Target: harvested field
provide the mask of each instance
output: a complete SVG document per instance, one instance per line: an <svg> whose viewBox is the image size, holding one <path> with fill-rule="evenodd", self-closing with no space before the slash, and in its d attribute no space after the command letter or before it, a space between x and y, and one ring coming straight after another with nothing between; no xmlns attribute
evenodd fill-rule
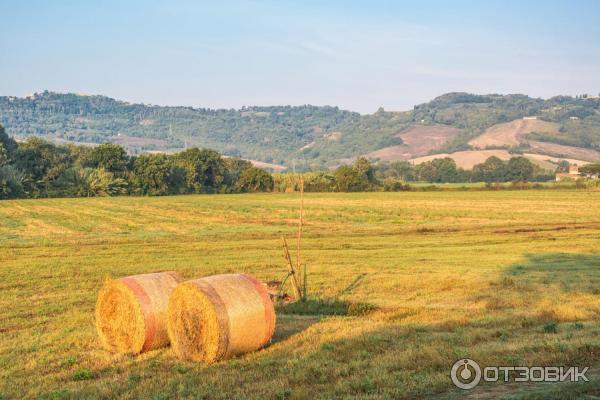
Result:
<svg viewBox="0 0 600 400"><path fill-rule="evenodd" d="M409 159L426 155L435 150L439 149L450 140L460 133L459 129L447 126L439 125L428 126L420 125L415 125L405 131L395 135L403 140L403 145L392 146L380 149L367 154L366 157L388 161L408 160Z"/></svg>
<svg viewBox="0 0 600 400"><path fill-rule="evenodd" d="M279 172L283 171L288 168L282 165L264 162L256 160L245 160L250 162L253 166L266 169L269 169L275 172Z"/></svg>
<svg viewBox="0 0 600 400"><path fill-rule="evenodd" d="M590 162L600 162L600 152L592 149L581 148L579 147L567 146L553 143L534 141L527 141L532 150L540 153L547 154L560 158L563 157L584 160Z"/></svg>
<svg viewBox="0 0 600 400"><path fill-rule="evenodd" d="M298 196L294 194L226 195L19 200L0 201L0 393L2 398L126 398L180 398L243 399L300 398L366 398L375 399L436 397L461 399L464 394L450 383L449 369L458 358L469 357L485 365L598 365L600 339L600 191L536 191L428 192L327 194L305 193L305 223L302 258L309 268L309 302L277 310L277 328L272 343L264 349L212 365L180 360L169 347L134 356L113 354L102 347L95 328L94 311L97 296L106 276L118 277L165 270L177 271L186 279L222 273L250 273L262 281L281 280L287 270L281 253L280 232L291 238L296 232ZM503 395L523 396L529 390L542 391L541 399L557 394L555 384L507 386L500 384L483 384L470 394L477 396L502 391ZM566 393L595 394L600 386L597 373L590 373L591 382L565 387Z"/></svg>
<svg viewBox="0 0 600 400"><path fill-rule="evenodd" d="M530 120L518 119L507 123L499 124L493 126L489 128L481 135L468 142L476 149L485 149L489 147L506 147L517 146L524 141L525 135L532 132L545 133L557 133L561 125L556 123L539 120Z"/></svg>
<svg viewBox="0 0 600 400"><path fill-rule="evenodd" d="M475 150L471 151L461 151L449 154L444 153L416 158L412 160L415 164L419 164L425 162L435 159L448 157L453 159L456 163L458 167L465 169L472 169L474 165L485 162L486 159L490 157L495 156L503 160L507 160L511 158L511 154L504 150Z"/></svg>

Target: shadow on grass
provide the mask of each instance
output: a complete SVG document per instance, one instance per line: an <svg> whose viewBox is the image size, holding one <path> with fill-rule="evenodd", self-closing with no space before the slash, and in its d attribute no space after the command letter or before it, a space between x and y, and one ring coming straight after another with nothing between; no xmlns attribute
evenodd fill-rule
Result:
<svg viewBox="0 0 600 400"><path fill-rule="evenodd" d="M271 342L276 343L285 340L307 329L321 320L321 316L301 315L285 315L278 314L276 328Z"/></svg>
<svg viewBox="0 0 600 400"><path fill-rule="evenodd" d="M368 303L350 302L333 299L309 298L308 300L291 303L280 304L276 306L277 318L277 327L273 338L273 342L283 341L291 336L301 332L307 329L312 325L320 321L323 317L330 316L363 316L375 310L375 306Z"/></svg>
<svg viewBox="0 0 600 400"><path fill-rule="evenodd" d="M349 293L359 286L367 275L366 273L360 273L347 287L340 291L339 295L343 295Z"/></svg>
<svg viewBox="0 0 600 400"><path fill-rule="evenodd" d="M590 254L552 253L542 253L540 254L528 254L523 262L513 265L506 270L505 278L524 280L528 280L534 283L539 283L547 285L558 285L564 292L575 292L595 294L600 294L600 255Z"/></svg>
<svg viewBox="0 0 600 400"><path fill-rule="evenodd" d="M372 304L361 302L352 302L335 299L309 298L309 299L292 303L282 304L276 307L278 314L299 315L328 316L326 315L347 316L360 316L365 315L375 310L377 307Z"/></svg>

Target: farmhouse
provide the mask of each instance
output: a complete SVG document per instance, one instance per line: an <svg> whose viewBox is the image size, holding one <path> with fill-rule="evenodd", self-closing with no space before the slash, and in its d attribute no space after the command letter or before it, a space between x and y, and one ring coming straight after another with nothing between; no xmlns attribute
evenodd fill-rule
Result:
<svg viewBox="0 0 600 400"><path fill-rule="evenodd" d="M557 182L567 180L572 180L577 179L581 177L578 167L576 164L574 164L569 166L569 171L565 173L556 173L556 175L555 179Z"/></svg>

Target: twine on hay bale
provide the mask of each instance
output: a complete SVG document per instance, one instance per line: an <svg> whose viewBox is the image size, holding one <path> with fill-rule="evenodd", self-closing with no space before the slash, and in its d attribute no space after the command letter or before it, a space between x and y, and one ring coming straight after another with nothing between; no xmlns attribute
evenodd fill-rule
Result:
<svg viewBox="0 0 600 400"><path fill-rule="evenodd" d="M135 275L106 281L98 296L95 313L96 319L96 326L101 342L107 350L120 353L139 353L167 346L169 341L166 325L167 309L169 297L179 282L183 280L179 274L173 271Z"/></svg>
<svg viewBox="0 0 600 400"><path fill-rule="evenodd" d="M265 286L253 277L245 274L226 274L206 277L181 283L173 292L169 301L167 327L172 346L178 357L195 361L214 362L259 349L270 342L275 326L275 315L274 308Z"/></svg>

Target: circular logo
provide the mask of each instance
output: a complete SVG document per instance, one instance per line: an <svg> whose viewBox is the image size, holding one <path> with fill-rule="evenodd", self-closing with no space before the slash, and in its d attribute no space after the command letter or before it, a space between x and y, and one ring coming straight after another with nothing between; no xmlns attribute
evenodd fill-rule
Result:
<svg viewBox="0 0 600 400"><path fill-rule="evenodd" d="M466 390L474 388L480 382L482 375L481 368L474 360L468 359L462 359L455 362L451 370L451 378L454 385L461 389L465 389Z"/></svg>

